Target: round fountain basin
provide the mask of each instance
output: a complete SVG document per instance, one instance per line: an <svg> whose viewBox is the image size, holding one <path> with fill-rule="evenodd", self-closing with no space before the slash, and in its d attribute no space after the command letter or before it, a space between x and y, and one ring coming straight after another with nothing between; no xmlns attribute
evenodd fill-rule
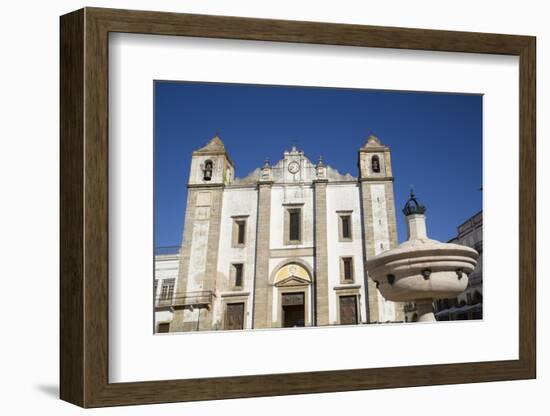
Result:
<svg viewBox="0 0 550 416"><path fill-rule="evenodd" d="M395 249L380 254L367 262L369 277L375 281L381 294L388 300L397 302L412 301L423 299L433 299L452 298L457 296L465 290L468 284L468 276L474 269L477 262L478 254L474 249L456 244L444 243L428 239L408 240Z"/></svg>

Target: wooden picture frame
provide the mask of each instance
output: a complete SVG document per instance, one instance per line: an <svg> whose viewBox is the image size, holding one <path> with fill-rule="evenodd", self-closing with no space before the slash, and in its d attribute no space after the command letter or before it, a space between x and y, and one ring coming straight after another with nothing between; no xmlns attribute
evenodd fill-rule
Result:
<svg viewBox="0 0 550 416"><path fill-rule="evenodd" d="M60 395L62 399L83 407L93 407L328 392L536 378L536 267L536 189L535 98L536 42L535 37L306 22L92 8L86 8L62 16L60 20L61 108L61 139L60 345ZM519 359L515 360L346 370L126 383L109 383L108 374L108 111L108 35L114 32L355 46L510 55L519 56L520 184L519 231L520 239L519 262Z"/></svg>

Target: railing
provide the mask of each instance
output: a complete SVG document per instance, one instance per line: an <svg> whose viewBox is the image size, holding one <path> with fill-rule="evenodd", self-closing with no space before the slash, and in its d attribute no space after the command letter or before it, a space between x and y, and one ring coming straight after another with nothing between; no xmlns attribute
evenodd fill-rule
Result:
<svg viewBox="0 0 550 416"><path fill-rule="evenodd" d="M155 307L158 308L190 306L201 307L207 306L211 305L215 296L214 292L209 290L204 291L200 291L188 292L182 295L175 295L170 298L163 298L159 296L155 300Z"/></svg>
<svg viewBox="0 0 550 416"><path fill-rule="evenodd" d="M180 246L162 246L160 247L155 247L154 252L155 255L174 255L179 254Z"/></svg>

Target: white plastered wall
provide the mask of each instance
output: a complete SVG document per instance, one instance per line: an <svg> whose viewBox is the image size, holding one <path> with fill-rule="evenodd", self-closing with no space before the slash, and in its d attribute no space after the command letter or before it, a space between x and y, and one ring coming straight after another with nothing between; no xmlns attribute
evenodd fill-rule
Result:
<svg viewBox="0 0 550 416"><path fill-rule="evenodd" d="M353 257L354 277L354 285L360 284L360 313L362 322L366 317L366 308L365 304L363 254L362 242L360 202L360 193L357 183L329 185L327 189L327 231L329 298L329 323L334 324L338 323L338 303L337 294L334 288L341 285L340 280L340 256ZM339 242L339 219L337 211L351 211L352 223L352 242Z"/></svg>
<svg viewBox="0 0 550 416"><path fill-rule="evenodd" d="M220 228L217 272L218 292L214 304L213 322L223 322L223 294L232 290L232 286L230 270L232 263L244 263L243 278L243 286L242 291L250 293L247 299L245 323L245 328L251 328L252 324L253 287L255 259L257 213L257 189L250 187L245 188L224 188ZM233 247L232 243L233 223L233 216L246 216L246 234L244 247Z"/></svg>
<svg viewBox="0 0 550 416"><path fill-rule="evenodd" d="M313 203L313 190L311 185L287 185L283 186L273 186L271 191L270 242L270 249L296 248L313 247L313 232L314 226ZM293 245L284 245L284 204L295 204L303 203L302 208L302 239L301 244Z"/></svg>

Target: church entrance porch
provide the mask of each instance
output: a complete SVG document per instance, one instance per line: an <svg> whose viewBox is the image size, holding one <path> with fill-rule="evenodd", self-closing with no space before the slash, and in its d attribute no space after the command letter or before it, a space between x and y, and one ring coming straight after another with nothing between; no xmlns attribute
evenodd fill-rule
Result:
<svg viewBox="0 0 550 416"><path fill-rule="evenodd" d="M271 299L272 321L272 326L286 328L310 326L313 324L312 297L312 282L311 275L306 264L294 259L293 260L282 262L281 265L272 272L273 283Z"/></svg>
<svg viewBox="0 0 550 416"><path fill-rule="evenodd" d="M305 326L305 299L304 292L297 293L282 293L282 309L283 327L301 327Z"/></svg>

